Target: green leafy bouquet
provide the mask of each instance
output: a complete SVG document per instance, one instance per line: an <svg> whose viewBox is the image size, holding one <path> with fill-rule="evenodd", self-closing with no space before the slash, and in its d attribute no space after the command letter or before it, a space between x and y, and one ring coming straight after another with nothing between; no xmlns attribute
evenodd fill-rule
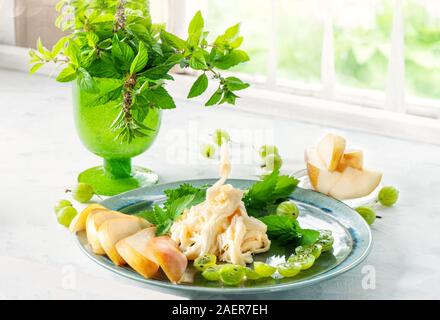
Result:
<svg viewBox="0 0 440 320"><path fill-rule="evenodd" d="M226 103L235 104L237 96L235 92L247 88L248 84L235 77L223 77L218 70L226 70L249 60L248 54L239 48L243 41L243 37L239 36L239 24L230 27L212 43L207 40L208 32L204 30L204 20L201 12L197 12L190 23L186 41L166 31L164 24L153 24L150 17L148 0L60 0L56 6L59 16L56 21L56 26L64 31L69 31L69 35L60 39L51 50L44 47L39 39L37 43L37 50L29 50L32 66L30 73L34 73L46 63L52 62L63 67L57 77L57 81L62 82L76 81L80 89L92 93L97 97L94 103L100 105L113 101L118 101L121 110L110 129L118 132L118 138L129 142L136 137L146 136L149 129L142 124L150 108L171 109L176 107L173 99L165 88L166 80L173 80L170 70L177 65L183 68L189 68L202 72L188 93L188 98L198 97L207 90L210 77L219 83L218 88L204 105L211 106Z"/></svg>

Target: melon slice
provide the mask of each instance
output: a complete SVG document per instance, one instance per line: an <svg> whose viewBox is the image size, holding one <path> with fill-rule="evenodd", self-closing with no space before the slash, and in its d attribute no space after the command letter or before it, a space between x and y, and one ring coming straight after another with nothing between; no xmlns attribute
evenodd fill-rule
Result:
<svg viewBox="0 0 440 320"><path fill-rule="evenodd" d="M83 210L77 215L75 217L72 221L69 226L69 230L73 233L79 232L85 230L86 228L86 222L88 215L95 211L106 210L107 210L105 207L99 204L92 204L87 207Z"/></svg>
<svg viewBox="0 0 440 320"><path fill-rule="evenodd" d="M128 218L118 218L110 219L106 221L99 227L98 232L98 236L100 244L104 251L107 256L112 260L115 265L120 266L126 263L125 261L117 251L116 244L121 240L127 237L132 235L141 230L147 228L152 225L145 220L136 217Z"/></svg>
<svg viewBox="0 0 440 320"><path fill-rule="evenodd" d="M317 151L314 147L306 150L305 157L309 179L312 185L315 190L325 194L328 194L341 177L341 173L336 171L331 173L327 168L319 156Z"/></svg>
<svg viewBox="0 0 440 320"><path fill-rule="evenodd" d="M345 150L346 142L344 138L335 134L327 134L319 143L317 147L317 151L319 156L324 163L326 168L331 172L335 171L343 155Z"/></svg>
<svg viewBox="0 0 440 320"><path fill-rule="evenodd" d="M140 231L130 236L119 241L116 245L116 249L119 254L126 263L137 272L146 278L150 278L156 274L159 268L159 266L156 262L151 260L147 257L148 243L151 239L155 237L156 227L151 227Z"/></svg>
<svg viewBox="0 0 440 320"><path fill-rule="evenodd" d="M331 189L329 195L341 200L350 199L367 196L378 186L382 178L382 173L374 171L365 170L360 170L349 167L347 167L341 175L340 179L337 182Z"/></svg>
<svg viewBox="0 0 440 320"><path fill-rule="evenodd" d="M105 222L111 219L123 218L132 219L138 219L138 218L118 212L114 211L102 210L94 210L87 218L86 225L87 239L92 248L92 250L95 254L104 255L105 252L101 245L98 235L98 231L101 225Z"/></svg>
<svg viewBox="0 0 440 320"><path fill-rule="evenodd" d="M180 282L185 271L188 263L187 258L178 248L177 243L167 236L161 236L151 239L148 243L148 249L146 250L147 256L149 259L158 263L168 278L171 282L176 283Z"/></svg>
<svg viewBox="0 0 440 320"><path fill-rule="evenodd" d="M351 150L344 152L344 153L340 161L336 170L336 171L343 172L347 167L351 167L355 169L362 170L363 168L363 151L361 150Z"/></svg>

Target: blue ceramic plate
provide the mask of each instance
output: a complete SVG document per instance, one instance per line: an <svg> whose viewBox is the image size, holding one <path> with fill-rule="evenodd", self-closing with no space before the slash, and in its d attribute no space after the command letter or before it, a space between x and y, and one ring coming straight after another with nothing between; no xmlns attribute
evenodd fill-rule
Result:
<svg viewBox="0 0 440 320"><path fill-rule="evenodd" d="M294 289L315 284L322 281L335 277L355 267L365 259L370 251L372 239L370 229L363 219L353 210L343 203L320 193L305 189L297 188L290 198L298 204L300 211L299 221L302 227L331 230L335 238L333 251L323 253L311 268L301 272L297 277L276 279L269 278L253 281L247 281L239 287L227 287L215 282L209 282L203 279L199 273L192 272L192 267L189 268L187 278L190 282L175 285L163 278L153 279L145 279L128 267L117 267L106 257L93 254L90 249L84 232L77 233L77 237L80 247L88 257L103 267L112 271L121 276L135 281L140 285L155 289L175 295L191 297L206 297L210 295L218 295L227 296L232 295L265 294ZM217 179L200 179L163 184L134 190L105 200L101 203L109 209L130 213L142 211L154 204L159 204L165 200L163 190L176 188L183 183L190 183L196 186L209 185L213 184ZM279 263L293 252L294 248L286 246L282 247L273 244L269 252L254 256L255 260L273 263ZM251 180L231 179L227 182L238 188L245 189L256 182Z"/></svg>

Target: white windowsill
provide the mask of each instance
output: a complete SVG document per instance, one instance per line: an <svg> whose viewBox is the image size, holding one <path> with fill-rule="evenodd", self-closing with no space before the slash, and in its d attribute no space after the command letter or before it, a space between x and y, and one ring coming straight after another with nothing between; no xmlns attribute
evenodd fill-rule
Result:
<svg viewBox="0 0 440 320"><path fill-rule="evenodd" d="M435 144L440 144L440 120L363 107L355 104L325 100L317 97L303 96L284 92L272 91L255 86L240 93L241 99L239 99L237 107L249 112L275 116L333 127L364 131L402 139L424 142ZM27 49L3 45L0 45L0 68L11 69L27 72L29 67ZM194 78L190 76L180 75L174 75L176 82L169 84L169 88L180 97L186 97ZM54 68L46 67L37 73L44 74L50 74L54 72ZM199 102L206 101L207 94L195 100ZM211 86L209 92L213 92L216 88Z"/></svg>

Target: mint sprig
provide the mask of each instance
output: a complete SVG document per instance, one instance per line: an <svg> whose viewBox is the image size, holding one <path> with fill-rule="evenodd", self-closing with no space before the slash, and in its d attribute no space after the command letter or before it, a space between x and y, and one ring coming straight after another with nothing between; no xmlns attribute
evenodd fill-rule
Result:
<svg viewBox="0 0 440 320"><path fill-rule="evenodd" d="M188 184L182 184L179 188L166 190L164 192L167 197L167 199L162 206L156 205L153 206L152 210L145 211L136 215L147 220L156 226L156 235L163 235L168 233L174 221L182 214L184 210L200 203L205 200L206 192L206 188L200 188L194 187Z"/></svg>
<svg viewBox="0 0 440 320"><path fill-rule="evenodd" d="M297 220L291 217L286 216L274 215L268 215L263 217L259 218L262 222L266 224L267 228L267 233L270 239L278 241L281 244L286 244L291 242L295 242L299 245L307 245L315 243L319 239L320 232L312 229L302 229L299 224Z"/></svg>
<svg viewBox="0 0 440 320"><path fill-rule="evenodd" d="M37 49L29 51L31 66L30 73L34 73L47 63L53 63L62 67L56 81L65 82L76 81L79 87L94 96L92 102L104 104L113 101L120 108L120 112L110 128L117 132L120 141L130 142L135 138L149 135L151 130L142 124L150 109L172 109L176 107L173 97L165 90L166 81L174 80L170 72L174 65L199 71L200 75L191 88L187 98L199 97L209 88L208 83L210 79L218 81L218 86L205 105L209 106L226 103L235 104L238 96L236 92L248 88L248 84L235 77L223 77L218 70L226 70L249 60L247 53L239 49L243 41L243 37L239 36L239 23L231 27L213 41L209 42L204 19L201 12L197 12L188 27L188 38L184 40L177 36L166 31L163 24L152 24L147 1L104 0L80 1L76 0L60 0L56 6L59 16L56 21L57 27L68 33L50 49L45 47L39 39L37 43ZM121 86L110 91L99 88L102 79L114 79L122 82Z"/></svg>
<svg viewBox="0 0 440 320"><path fill-rule="evenodd" d="M280 174L278 170L274 170L271 174L263 178L263 180L258 182L251 186L247 193L244 195L243 201L249 214L256 217L264 215L271 211L271 209L274 205L287 199L295 189L299 181L293 177Z"/></svg>

